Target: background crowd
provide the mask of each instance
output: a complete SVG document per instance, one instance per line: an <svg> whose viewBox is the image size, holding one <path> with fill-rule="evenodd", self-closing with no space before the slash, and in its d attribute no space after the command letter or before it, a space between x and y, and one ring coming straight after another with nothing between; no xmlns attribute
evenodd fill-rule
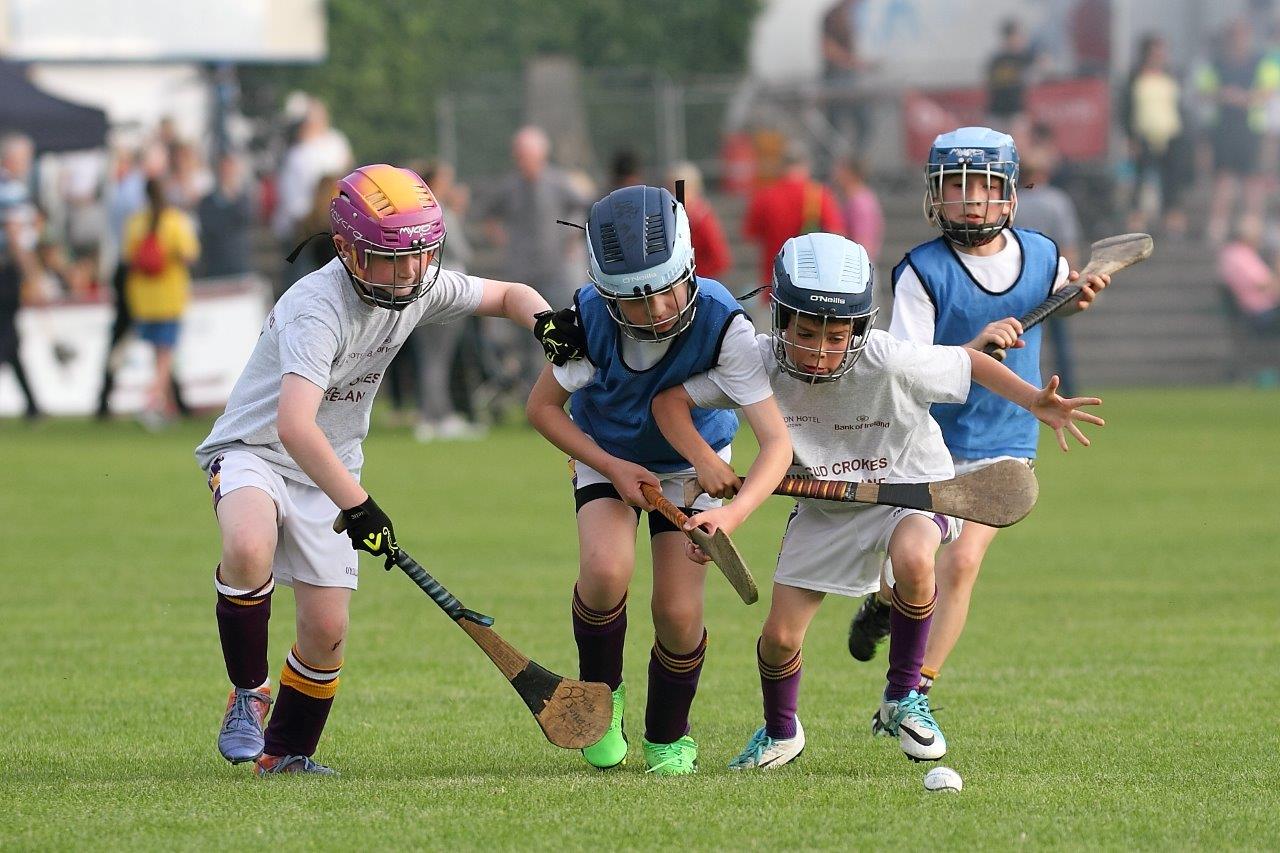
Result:
<svg viewBox="0 0 1280 853"><path fill-rule="evenodd" d="M169 119L102 154L62 155L53 170L36 169L39 150L20 132L0 132L0 363L14 371L32 418L40 409L22 367L15 316L20 307L77 302L114 303L113 349L131 333L154 349L157 371L140 420L154 428L188 411L172 372L173 352L193 286L258 275L277 292L334 257L328 240L312 240L290 265L279 260L309 237L328 230L328 206L336 179L362 160L320 99L297 91L285 103L277 137L246 150L183 137ZM1027 109L1027 92L1052 64L1050 46L1034 40L1017 18L998 21L999 47L986 64L986 122L1015 134L1023 162L1017 224L1046 232L1076 266L1096 233L1077 211L1114 210L1117 225L1195 244L1214 256L1223 307L1244 334L1264 339L1280 331L1280 226L1275 205L1280 178L1280 21L1265 4L1253 4L1268 14L1230 22L1194 55L1175 56L1161 33L1151 32L1134 44L1132 69L1114 93L1113 117L1126 147L1104 167L1104 177L1063 155L1051 131ZM612 152L601 175L559 167L546 130L524 125L510 140L510 171L499 178L481 176L474 193L446 161L423 159L405 163L424 174L444 207L448 229L447 266L531 283L554 305L567 304L585 276L581 232L556 222L581 223L591 202L617 185L684 181L700 275L731 278L736 263L755 272L729 284L744 291L768 284L772 256L788 237L818 229L844 234L866 246L886 285L884 194L917 194L920 185L880 171L865 155L875 116L858 82L876 65L858 55L856 2L841 0L823 15L821 37L827 125L839 144L818 146L779 127L754 128L751 181L736 181L727 162L704 174L690 161L657 166L626 147ZM536 345L502 329L477 326L423 329L400 358L390 387L395 407L422 441L472 438L526 390L541 361ZM1105 73L1110 51L1083 2L1077 8L1078 72ZM1068 387L1072 384L1070 343L1061 324L1049 333ZM114 361L108 356L97 411L110 417Z"/></svg>

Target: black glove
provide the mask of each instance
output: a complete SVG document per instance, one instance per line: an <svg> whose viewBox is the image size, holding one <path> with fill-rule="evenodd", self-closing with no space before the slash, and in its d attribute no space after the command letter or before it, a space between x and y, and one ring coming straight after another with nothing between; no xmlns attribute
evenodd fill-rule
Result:
<svg viewBox="0 0 1280 853"><path fill-rule="evenodd" d="M346 532L351 539L353 547L376 556L386 556L384 568L389 571L395 564L395 559L399 552L391 521L370 496L366 501L355 507L341 511L343 518Z"/></svg>
<svg viewBox="0 0 1280 853"><path fill-rule="evenodd" d="M546 358L556 366L562 366L569 361L583 358L586 354L587 343L584 331L578 323L576 311L572 308L565 308L558 311L547 310L536 314L533 332L543 347Z"/></svg>

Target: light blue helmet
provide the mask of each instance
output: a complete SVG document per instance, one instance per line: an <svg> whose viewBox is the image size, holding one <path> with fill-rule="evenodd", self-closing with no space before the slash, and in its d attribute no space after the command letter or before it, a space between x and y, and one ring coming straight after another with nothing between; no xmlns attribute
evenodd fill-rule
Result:
<svg viewBox="0 0 1280 853"><path fill-rule="evenodd" d="M683 206L664 188L636 185L616 190L594 204L589 215L586 229L590 278L597 291L606 301L610 314L627 335L637 340L656 341L672 339L689 327L695 316L697 287L689 221ZM677 292L677 313L673 324L669 318L654 318L648 297L675 290L683 282L688 282L687 288ZM625 303L635 306L634 313L645 312L646 319L638 322L627 317L623 309Z"/></svg>
<svg viewBox="0 0 1280 853"><path fill-rule="evenodd" d="M1017 203L1016 190L1019 172L1019 160L1014 140L1010 135L985 127L964 127L939 135L933 142L925 170L926 190L924 204L926 218L940 229L947 238L959 245L971 247L988 243L1013 222ZM984 185L988 189L987 203L977 210L983 216L982 221L966 222L964 203L959 200L943 202L943 187L945 176L959 174L965 182L966 198L971 181ZM988 208L990 204L1008 205L1008 211L992 222L986 222ZM993 183L998 178L1001 185L998 194L992 197Z"/></svg>
<svg viewBox="0 0 1280 853"><path fill-rule="evenodd" d="M810 383L833 381L850 370L867 344L878 309L873 305L873 268L864 247L842 236L828 233L813 233L788 239L774 259L773 281L772 330L778 363L789 374ZM831 352L827 345L828 334L838 334L840 330L830 328L832 323L849 323L842 360L833 368L818 373L816 366L822 354Z"/></svg>

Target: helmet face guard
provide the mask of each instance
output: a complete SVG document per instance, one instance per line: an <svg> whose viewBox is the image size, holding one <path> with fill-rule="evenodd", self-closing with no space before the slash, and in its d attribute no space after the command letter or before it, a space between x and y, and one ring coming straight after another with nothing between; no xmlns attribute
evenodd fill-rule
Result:
<svg viewBox="0 0 1280 853"><path fill-rule="evenodd" d="M604 300L610 315L625 335L637 341L654 342L671 340L688 329L696 317L698 288L688 220L684 208L666 189L633 185L615 191L593 205L587 224L589 274L595 289ZM670 309L655 313L655 307Z"/></svg>
<svg viewBox="0 0 1280 853"><path fill-rule="evenodd" d="M338 182L338 192L330 206L331 230L336 243L347 250L338 252L357 295L366 305L399 311L421 298L434 284L441 270L445 237L443 214L431 191L415 172L382 164L359 168Z"/></svg>
<svg viewBox="0 0 1280 853"><path fill-rule="evenodd" d="M604 298L609 314L627 336L637 341L656 342L671 340L689 328L696 315L697 280L691 267L686 277L656 291L646 289L645 294L632 296L618 296L608 292L596 285L596 290ZM675 313L660 317L653 315L654 304L665 294L670 294L670 301L674 303Z"/></svg>
<svg viewBox="0 0 1280 853"><path fill-rule="evenodd" d="M873 272L864 248L838 235L818 233L789 239L775 258L773 281L772 328L775 356L785 373L810 384L832 382L850 371L867 345L878 310L872 303ZM823 363L836 353L840 359L832 366Z"/></svg>
<svg viewBox="0 0 1280 853"><path fill-rule="evenodd" d="M1019 159L1012 137L987 128L971 127L940 135L933 143L925 171L926 189L924 202L926 218L940 229L947 238L958 245L972 248L989 243L1005 228L1011 225L1016 214ZM947 185L958 176L959 184L948 199ZM993 219L990 214L993 207L1006 209ZM979 190L981 197L974 199Z"/></svg>

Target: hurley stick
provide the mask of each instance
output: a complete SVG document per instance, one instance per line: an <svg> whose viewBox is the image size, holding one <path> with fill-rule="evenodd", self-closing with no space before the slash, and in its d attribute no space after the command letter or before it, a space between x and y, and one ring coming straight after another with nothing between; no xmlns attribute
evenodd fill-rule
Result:
<svg viewBox="0 0 1280 853"><path fill-rule="evenodd" d="M1029 466L1017 460L1005 459L983 468L955 478L936 482L899 484L855 482L785 477L773 493L793 497L897 506L929 511L964 519L997 528L1007 527L1025 518L1034 507L1038 496L1038 482Z"/></svg>
<svg viewBox="0 0 1280 853"><path fill-rule="evenodd" d="M660 490L647 483L641 483L640 487L645 498L669 521L688 536L721 570L745 604L754 604L758 599L758 590L751 574L737 549L727 534L719 529L712 535L697 527L687 531L683 529L689 518L662 494Z"/></svg>
<svg viewBox="0 0 1280 853"><path fill-rule="evenodd" d="M504 640L492 628L493 618L467 608L401 547L395 557L396 564L481 648L507 679L527 706L546 737L552 744L568 749L582 749L599 741L610 727L612 715L612 697L608 685L600 682L584 682L565 678L544 668L524 655ZM346 527L340 514L334 524L334 530L340 532Z"/></svg>
<svg viewBox="0 0 1280 853"><path fill-rule="evenodd" d="M1130 233L1101 239L1092 244L1090 260L1080 274L1078 281L1064 286L1026 314L1019 318L1024 333L1076 299L1081 293L1085 278L1092 274L1112 274L1142 261L1151 256L1154 246L1151 236L1144 233ZM1004 361L1006 351L992 342L983 347L983 351L999 361Z"/></svg>

